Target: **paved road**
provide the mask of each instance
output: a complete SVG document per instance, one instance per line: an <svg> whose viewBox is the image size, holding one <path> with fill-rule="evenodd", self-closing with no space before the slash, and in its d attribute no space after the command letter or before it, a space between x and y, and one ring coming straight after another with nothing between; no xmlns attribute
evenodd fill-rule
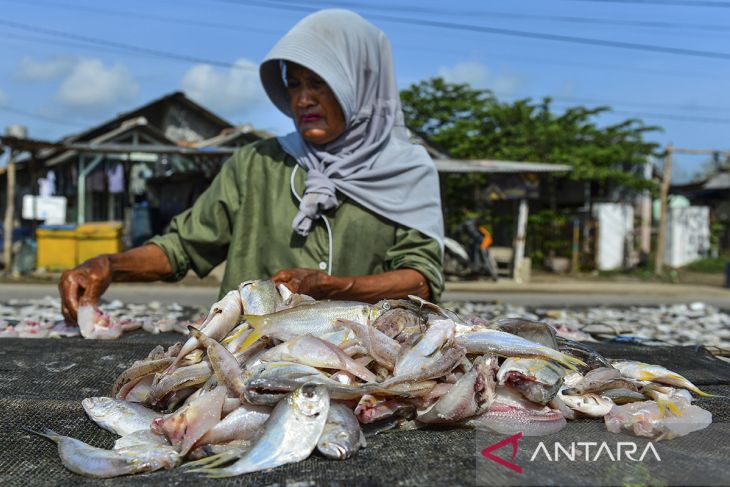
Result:
<svg viewBox="0 0 730 487"><path fill-rule="evenodd" d="M615 306L628 305L651 305L702 302L730 311L730 290L697 286L652 286L589 284L583 283L578 286L562 284L547 286L494 286L489 283L469 283L457 285L450 285L442 300L488 302L498 301L514 305L533 306L577 307L597 305ZM105 295L105 299L119 299L126 303L146 303L157 300L162 304L178 303L182 305L208 308L217 298L218 288L210 286L183 286L176 284L157 283L153 284L114 284ZM0 283L0 302L12 299L29 299L57 295L57 288L51 284L18 284Z"/></svg>

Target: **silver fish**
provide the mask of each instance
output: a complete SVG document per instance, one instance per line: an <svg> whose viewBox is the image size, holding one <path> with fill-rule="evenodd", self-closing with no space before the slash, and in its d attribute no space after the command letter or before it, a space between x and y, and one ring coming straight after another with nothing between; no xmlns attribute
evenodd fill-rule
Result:
<svg viewBox="0 0 730 487"><path fill-rule="evenodd" d="M364 346L368 354L378 363L384 366L389 370L393 370L401 350L400 344L395 340L383 333L373 326L341 319L336 322L337 324L345 327L353 332Z"/></svg>
<svg viewBox="0 0 730 487"><path fill-rule="evenodd" d="M581 360L565 354L545 346L502 331L494 330L483 330L456 337L456 342L466 349L467 353L474 354L492 353L504 356L535 356L553 360L572 370L576 370L576 365L585 366Z"/></svg>
<svg viewBox="0 0 730 487"><path fill-rule="evenodd" d="M261 360L272 362L287 361L305 364L314 367L328 369L344 370L367 382L372 382L376 381L376 376L365 367L356 362L335 345L325 340L308 334L293 338L268 350L261 356Z"/></svg>
<svg viewBox="0 0 730 487"><path fill-rule="evenodd" d="M605 416L615 404L607 397L596 394L590 393L579 395L568 395L560 393L559 394L562 401L571 409L587 416L599 418Z"/></svg>
<svg viewBox="0 0 730 487"><path fill-rule="evenodd" d="M311 304L283 310L271 314L260 316L245 314L244 318L255 329L241 346L243 350L262 336L285 340L308 333L318 337L337 330L335 322L339 317L362 323L366 323L377 317L380 311L377 307L365 303L346 301L318 301Z"/></svg>
<svg viewBox="0 0 730 487"><path fill-rule="evenodd" d="M518 390L528 399L534 402L545 405L557 394L562 384L565 373L563 368L549 361L533 358L510 357L505 360L498 372L497 379L500 385L508 384Z"/></svg>
<svg viewBox="0 0 730 487"><path fill-rule="evenodd" d="M231 290L222 299L213 304L205 320L198 329L203 332L208 336L216 340L221 340L237 325L242 313L242 305L241 298L238 292ZM174 366L177 366L180 360L199 346L198 340L194 337L190 337L185 343L177 357Z"/></svg>
<svg viewBox="0 0 730 487"><path fill-rule="evenodd" d="M445 319L432 322L428 329L423 333L418 342L408 349L404 349L397 361L393 373L393 378L384 382L388 384L404 381L416 381L434 378L449 372L464 355L464 351L459 347L454 347L454 329L455 325L452 320Z"/></svg>
<svg viewBox="0 0 730 487"><path fill-rule="evenodd" d="M263 315L275 312L282 302L282 297L274 282L270 280L255 280L253 281L246 281L240 284L238 289L243 309L243 313L254 315Z"/></svg>
<svg viewBox="0 0 730 487"><path fill-rule="evenodd" d="M321 385L306 384L295 391L276 406L267 422L263 433L247 453L232 465L222 468L199 468L191 471L204 473L213 478L231 477L304 460L311 454L323 432L328 416L330 405L330 400L327 388Z"/></svg>
<svg viewBox="0 0 730 487"><path fill-rule="evenodd" d="M205 347L208 359L219 383L225 384L228 391L236 397L240 397L244 391L244 382L242 372L239 363L233 354L217 341L209 337L204 333L192 327L189 327L190 334L197 339L200 344Z"/></svg>
<svg viewBox="0 0 730 487"><path fill-rule="evenodd" d="M684 388L704 397L713 397L713 395L702 391L686 378L662 366L635 361L623 360L617 360L611 362L613 366L619 370L623 376L633 379L656 382L672 386Z"/></svg>
<svg viewBox="0 0 730 487"><path fill-rule="evenodd" d="M251 441L260 433L262 427L271 414L271 408L266 406L246 404L242 404L210 429L196 442L195 447L207 444L220 444L240 440Z"/></svg>
<svg viewBox="0 0 730 487"><path fill-rule="evenodd" d="M366 441L358 421L350 407L345 404L334 401L331 402L328 417L324 429L317 443L317 447L318 451L328 458L343 460L352 456L361 448L366 447Z"/></svg>
<svg viewBox="0 0 730 487"><path fill-rule="evenodd" d="M478 357L474 362L472 368L466 373L441 397L427 409L418 413L417 421L424 423L454 423L470 417L481 414L488 410L496 396L496 383L494 377L494 371L497 365L497 357Z"/></svg>
<svg viewBox="0 0 730 487"><path fill-rule="evenodd" d="M152 421L162 416L162 415L139 404L115 399L107 397L92 397L82 400L82 405L86 413L96 424L105 429L121 436L124 436L137 431L149 429Z"/></svg>
<svg viewBox="0 0 730 487"><path fill-rule="evenodd" d="M114 450L107 450L91 446L79 440L58 434L47 428L44 432L29 431L49 439L58 445L58 452L64 466L72 472L91 478L109 478L129 474L154 471L162 468L171 469L178 465L180 461L180 456L172 447L161 445L140 445Z"/></svg>
<svg viewBox="0 0 730 487"><path fill-rule="evenodd" d="M121 437L116 440L115 441L113 449L116 450L143 445L158 445L169 446L169 443L166 438L162 435L155 433L149 429L144 430L140 430Z"/></svg>
<svg viewBox="0 0 730 487"><path fill-rule="evenodd" d="M179 446L179 451L182 456L188 453L194 444L209 430L220 421L222 408L226 395L226 387L219 386L214 389L200 396L190 403L174 413L159 419L152 423L152 431L163 434L173 446Z"/></svg>

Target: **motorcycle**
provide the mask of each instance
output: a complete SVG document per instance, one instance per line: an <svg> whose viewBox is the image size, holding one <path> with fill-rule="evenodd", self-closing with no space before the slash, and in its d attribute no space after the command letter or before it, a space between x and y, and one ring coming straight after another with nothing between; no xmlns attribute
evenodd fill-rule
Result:
<svg viewBox="0 0 730 487"><path fill-rule="evenodd" d="M445 237L444 246L444 273L448 276L454 276L464 278L470 278L486 276L494 281L498 281L497 266L496 262L489 252L489 248L493 242L490 232L476 220L468 220L457 227L456 234L462 236L467 242L466 248L454 238Z"/></svg>

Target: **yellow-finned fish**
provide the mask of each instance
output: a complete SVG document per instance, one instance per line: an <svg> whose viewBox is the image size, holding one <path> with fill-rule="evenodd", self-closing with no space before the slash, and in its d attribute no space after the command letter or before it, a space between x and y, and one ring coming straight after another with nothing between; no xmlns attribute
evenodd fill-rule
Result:
<svg viewBox="0 0 730 487"><path fill-rule="evenodd" d="M716 397L713 395L702 391L690 381L681 375L671 371L662 366L635 361L627 360L612 361L612 365L619 370L624 377L638 380L655 382L683 388L691 391L703 397Z"/></svg>
<svg viewBox="0 0 730 487"><path fill-rule="evenodd" d="M330 301L326 300L307 305L288 309L265 315L244 315L245 320L249 323L254 330L241 345L237 351L243 351L263 335L285 341L297 336L308 334L318 337L338 330L337 320L341 318L365 324L374 319L381 313L380 308L366 303L347 301Z"/></svg>

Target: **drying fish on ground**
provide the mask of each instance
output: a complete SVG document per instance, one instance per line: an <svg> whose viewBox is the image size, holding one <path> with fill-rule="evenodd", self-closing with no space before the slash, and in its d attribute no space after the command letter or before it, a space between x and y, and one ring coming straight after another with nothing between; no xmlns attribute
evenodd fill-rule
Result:
<svg viewBox="0 0 730 487"><path fill-rule="evenodd" d="M330 460L346 460L367 446L364 432L438 427L475 428L504 434L547 435L562 430L569 420L582 417L604 418L607 429L667 440L709 426L712 415L692 402L692 394L707 396L687 379L660 366L628 361L609 361L589 347L557 336L549 324L518 318L489 321L461 315L421 299L384 300L376 304L314 300L267 281L249 281L222 297L198 325L190 326L187 342L165 349L159 346L124 370L113 384L111 398L87 398L82 403L92 421L120 436L112 450L104 450L48 431L42 434L58 443L63 465L75 472L97 479L183 465L191 476L229 477L275 467L319 455Z"/></svg>

